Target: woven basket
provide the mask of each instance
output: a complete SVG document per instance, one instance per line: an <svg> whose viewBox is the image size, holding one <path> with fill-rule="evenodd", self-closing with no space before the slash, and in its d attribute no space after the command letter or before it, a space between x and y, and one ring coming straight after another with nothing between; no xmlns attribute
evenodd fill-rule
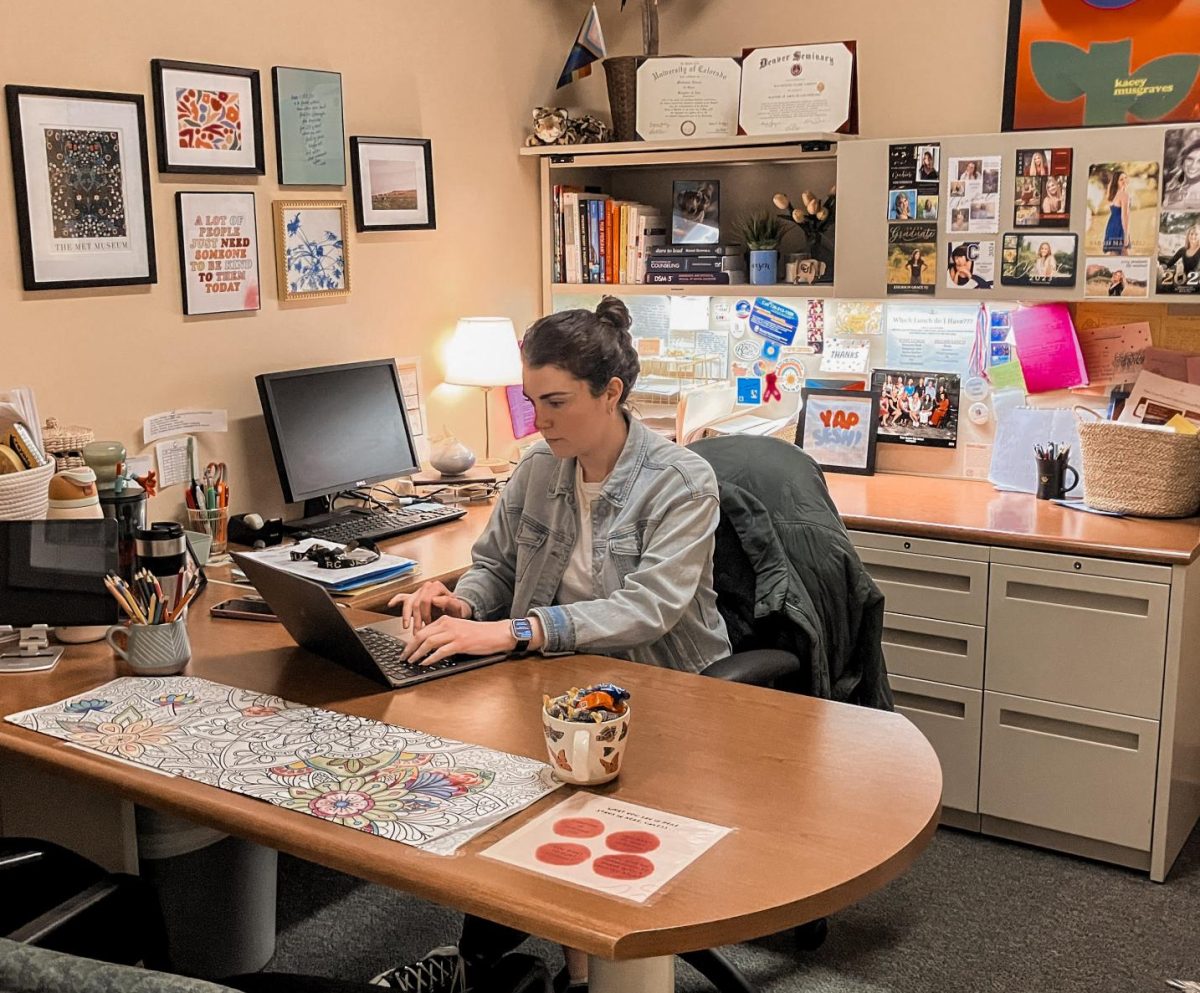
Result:
<svg viewBox="0 0 1200 993"><path fill-rule="evenodd" d="M44 466L20 472L0 475L0 520L41 520L47 517L49 506L48 484L56 470L53 462L49 462Z"/></svg>
<svg viewBox="0 0 1200 993"><path fill-rule="evenodd" d="M615 56L603 60L613 126L613 141L637 141L636 126L636 102L637 70L643 58L636 56Z"/></svg>
<svg viewBox="0 0 1200 993"><path fill-rule="evenodd" d="M56 466L56 471L81 467L86 464L80 453L85 446L95 440L94 431L87 427L75 425L61 426L56 418L48 417L43 428L43 445L47 455L53 456Z"/></svg>
<svg viewBox="0 0 1200 993"><path fill-rule="evenodd" d="M1146 517L1184 517L1194 515L1200 507L1200 436L1150 429L1137 425L1101 420L1080 420L1077 426L1081 447L1085 503L1095 509Z"/></svg>

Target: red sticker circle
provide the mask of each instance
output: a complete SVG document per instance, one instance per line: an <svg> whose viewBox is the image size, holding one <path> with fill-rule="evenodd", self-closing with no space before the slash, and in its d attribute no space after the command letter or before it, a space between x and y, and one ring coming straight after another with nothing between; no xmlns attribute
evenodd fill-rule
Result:
<svg viewBox="0 0 1200 993"><path fill-rule="evenodd" d="M661 843L660 837L648 831L628 830L611 833L605 840L607 847L618 852L631 853L646 853L657 849Z"/></svg>
<svg viewBox="0 0 1200 993"><path fill-rule="evenodd" d="M593 864L593 869L598 875L619 880L634 880L643 878L650 875L654 871L655 867L651 861L639 855L627 854L605 855L596 859Z"/></svg>
<svg viewBox="0 0 1200 993"><path fill-rule="evenodd" d="M591 853L587 847L581 845L568 843L548 843L538 847L535 852L535 857L540 861L547 864L564 866L580 864L590 857Z"/></svg>
<svg viewBox="0 0 1200 993"><path fill-rule="evenodd" d="M604 832L604 826L602 822L593 818L577 817L561 818L554 823L553 829L555 834L566 837L583 838L596 837Z"/></svg>

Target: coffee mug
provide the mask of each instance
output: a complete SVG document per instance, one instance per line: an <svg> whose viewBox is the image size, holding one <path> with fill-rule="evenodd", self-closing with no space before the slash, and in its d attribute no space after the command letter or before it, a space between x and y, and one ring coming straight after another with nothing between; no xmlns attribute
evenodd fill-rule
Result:
<svg viewBox="0 0 1200 993"><path fill-rule="evenodd" d="M126 661L135 674L154 675L170 675L182 672L190 660L191 654L185 617L171 622L151 625L140 624L124 625L115 625L108 630L105 636L106 640L116 654ZM118 644L118 640L123 634L125 646Z"/></svg>
<svg viewBox="0 0 1200 993"><path fill-rule="evenodd" d="M561 781L577 785L597 785L613 781L619 774L629 729L631 710L627 707L624 714L604 722L588 722L568 721L552 717L543 710L542 715L544 734L554 776Z"/></svg>
<svg viewBox="0 0 1200 993"><path fill-rule="evenodd" d="M798 284L810 284L814 282L825 274L827 267L826 263L816 259L809 258L801 260L797 263L796 274L793 281Z"/></svg>
<svg viewBox="0 0 1200 993"><path fill-rule="evenodd" d="M1036 459L1037 481L1036 498L1044 500L1053 500L1064 499L1066 495L1078 485L1079 479L1077 471L1069 465L1056 459L1041 459ZM1069 485L1065 485L1065 473L1070 473L1073 478Z"/></svg>

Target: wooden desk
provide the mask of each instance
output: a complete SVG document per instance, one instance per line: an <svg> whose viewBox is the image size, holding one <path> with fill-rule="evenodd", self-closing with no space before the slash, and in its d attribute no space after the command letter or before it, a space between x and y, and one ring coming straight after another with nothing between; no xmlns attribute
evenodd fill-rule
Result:
<svg viewBox="0 0 1200 993"><path fill-rule="evenodd" d="M545 757L538 709L542 694L607 678L630 687L638 708L622 775L604 794L737 828L644 906L606 898L478 856L480 850L566 796L561 790L473 841L454 857L439 857L214 788L137 769L9 724L0 724L0 751L7 756L336 869L537 933L609 960L598 966L599 990L661 989L673 953L759 937L835 911L872 892L905 870L927 843L937 823L942 778L933 749L903 717L599 657L515 660L393 693L297 648L279 625L212 619L207 612L211 587L192 610L189 628L195 653L189 674L530 756ZM5 713L40 706L90 689L120 674L106 645L75 646L54 672L5 677L1 685ZM628 972L610 961L644 959Z"/></svg>

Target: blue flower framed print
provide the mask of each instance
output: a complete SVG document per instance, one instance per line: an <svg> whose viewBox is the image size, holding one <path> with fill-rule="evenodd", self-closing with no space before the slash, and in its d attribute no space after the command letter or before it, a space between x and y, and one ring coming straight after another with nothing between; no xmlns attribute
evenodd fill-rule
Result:
<svg viewBox="0 0 1200 993"><path fill-rule="evenodd" d="M346 295L350 290L348 227L348 203L343 200L324 200L308 201L283 200L272 202L275 234L279 296L284 301L314 299Z"/></svg>

